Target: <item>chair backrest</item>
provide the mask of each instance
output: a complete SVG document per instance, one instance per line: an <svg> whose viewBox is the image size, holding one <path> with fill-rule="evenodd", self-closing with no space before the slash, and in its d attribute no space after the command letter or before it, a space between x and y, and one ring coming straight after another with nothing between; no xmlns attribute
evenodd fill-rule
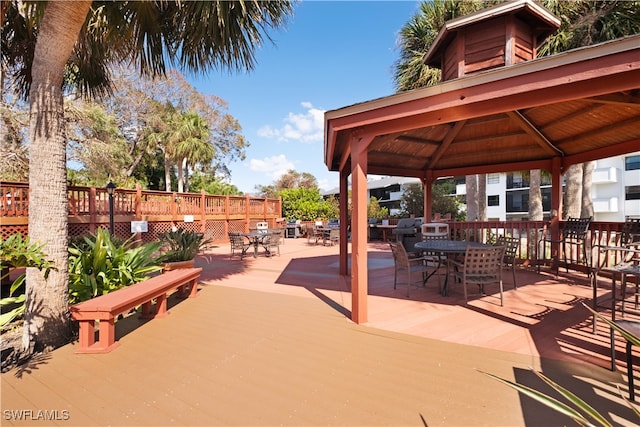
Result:
<svg viewBox="0 0 640 427"><path fill-rule="evenodd" d="M625 245L633 243L640 242L640 218L631 218L627 217L624 224L621 239L621 244Z"/></svg>
<svg viewBox="0 0 640 427"><path fill-rule="evenodd" d="M507 260L512 261L516 259L518 250L520 246L520 238L516 237L508 236L498 236L498 237L496 242L497 246L505 246L504 259Z"/></svg>
<svg viewBox="0 0 640 427"><path fill-rule="evenodd" d="M228 232L229 239L232 247L235 248L242 247L244 243L244 237L238 232Z"/></svg>
<svg viewBox="0 0 640 427"><path fill-rule="evenodd" d="M465 253L464 270L467 276L493 276L497 277L501 276L502 264L505 250L505 246L480 247L468 246Z"/></svg>
<svg viewBox="0 0 640 427"><path fill-rule="evenodd" d="M591 216L587 218L575 218L569 217L566 221L562 229L563 239L585 239L587 235L592 219Z"/></svg>
<svg viewBox="0 0 640 427"><path fill-rule="evenodd" d="M338 241L340 236L340 230L336 228L332 228L329 233L329 240L332 241Z"/></svg>
<svg viewBox="0 0 640 427"><path fill-rule="evenodd" d="M396 264L396 267L400 266L405 268L409 266L409 260L408 255L404 247L401 242L389 242L390 247Z"/></svg>
<svg viewBox="0 0 640 427"><path fill-rule="evenodd" d="M279 245L282 237L282 230L280 229L275 229L268 235L269 243L270 245L275 246Z"/></svg>

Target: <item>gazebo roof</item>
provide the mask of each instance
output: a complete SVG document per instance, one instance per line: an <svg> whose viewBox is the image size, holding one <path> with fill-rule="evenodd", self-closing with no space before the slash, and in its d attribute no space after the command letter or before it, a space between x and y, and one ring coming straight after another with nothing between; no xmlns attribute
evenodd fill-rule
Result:
<svg viewBox="0 0 640 427"><path fill-rule="evenodd" d="M351 140L364 136L370 140L367 150L367 173L421 178L550 168L551 159L560 158L563 171L572 164L633 152L640 148L640 35L628 37L479 73L432 86L325 112L325 162L331 172L344 169L351 157Z"/></svg>

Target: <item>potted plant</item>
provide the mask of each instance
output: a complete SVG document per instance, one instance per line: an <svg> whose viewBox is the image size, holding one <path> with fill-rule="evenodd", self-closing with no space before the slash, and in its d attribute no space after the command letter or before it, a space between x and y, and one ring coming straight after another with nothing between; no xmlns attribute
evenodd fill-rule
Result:
<svg viewBox="0 0 640 427"><path fill-rule="evenodd" d="M163 270L167 271L179 268L188 268L193 267L196 255L202 250L204 246L210 243L212 239L205 239L203 233L193 232L178 228L176 230L160 235L160 240L164 247L168 249L161 255L160 260L163 265Z"/></svg>

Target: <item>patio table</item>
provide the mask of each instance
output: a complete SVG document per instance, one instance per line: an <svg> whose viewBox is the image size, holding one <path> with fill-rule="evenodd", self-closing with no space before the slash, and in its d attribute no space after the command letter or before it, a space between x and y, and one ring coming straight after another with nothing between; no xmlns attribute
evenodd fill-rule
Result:
<svg viewBox="0 0 640 427"><path fill-rule="evenodd" d="M415 248L421 251L444 254L448 258L451 256L465 253L468 246L477 247L490 247L493 245L479 242L436 239L426 239L428 240L418 242L414 244ZM447 296L447 289L450 265L447 261L445 280L441 291L443 296ZM434 271L427 279L436 272Z"/></svg>
<svg viewBox="0 0 640 427"><path fill-rule="evenodd" d="M271 233L267 231L266 232L254 231L247 233L243 233L243 236L247 237L254 248L254 253L253 255L256 259L258 254L258 249L262 242L265 237L270 235Z"/></svg>

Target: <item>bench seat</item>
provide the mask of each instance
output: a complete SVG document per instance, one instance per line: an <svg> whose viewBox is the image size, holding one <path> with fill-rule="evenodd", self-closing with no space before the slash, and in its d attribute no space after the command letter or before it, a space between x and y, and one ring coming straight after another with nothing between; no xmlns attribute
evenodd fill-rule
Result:
<svg viewBox="0 0 640 427"><path fill-rule="evenodd" d="M77 304L70 307L71 317L79 322L79 347L76 353L104 353L112 351L120 344L115 341L115 321L117 316L141 305L142 311L141 317L147 319L166 316L169 312L167 310L167 295L173 290L177 289L182 296L192 298L197 295L197 284L202 268L186 268L173 270L121 289ZM95 321L99 321L99 337L98 342L95 341ZM153 302L155 298L155 312Z"/></svg>

